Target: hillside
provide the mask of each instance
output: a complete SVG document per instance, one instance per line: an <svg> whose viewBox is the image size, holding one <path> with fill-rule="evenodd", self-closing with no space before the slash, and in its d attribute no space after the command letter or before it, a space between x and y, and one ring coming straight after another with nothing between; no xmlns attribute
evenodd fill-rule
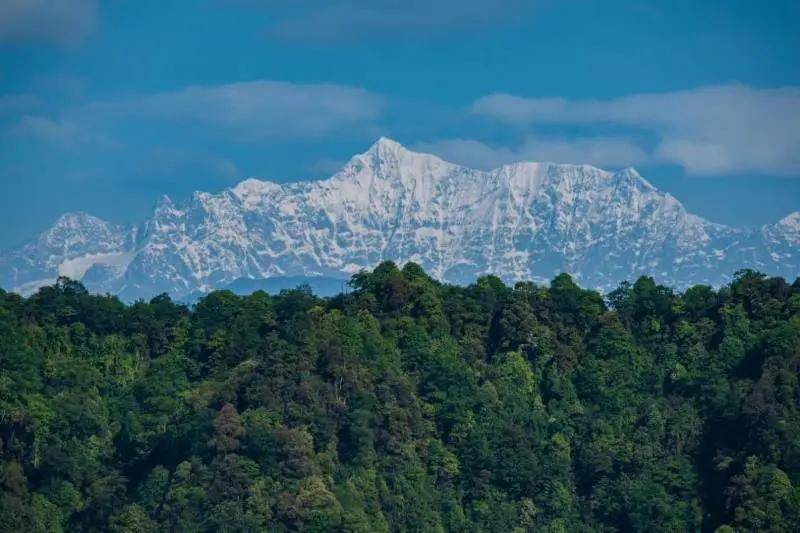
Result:
<svg viewBox="0 0 800 533"><path fill-rule="evenodd" d="M400 269L388 262L353 277L349 294L322 299L303 289L239 296L229 291L212 292L190 309L162 296L128 306L112 296L92 296L82 285L64 278L26 298L0 290L0 531L719 531L798 531L800 524L800 284L744 271L719 290L697 285L679 293L644 277L607 295L580 288L568 275L558 275L546 287L525 281L509 288L498 277L484 276L468 286L442 285L412 262Z"/></svg>

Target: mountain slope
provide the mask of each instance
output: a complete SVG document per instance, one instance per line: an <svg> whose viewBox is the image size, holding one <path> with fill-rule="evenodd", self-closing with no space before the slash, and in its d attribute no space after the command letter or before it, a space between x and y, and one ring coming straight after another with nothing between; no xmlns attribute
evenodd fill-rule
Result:
<svg viewBox="0 0 800 533"><path fill-rule="evenodd" d="M74 212L63 215L34 241L11 253L0 255L0 286L24 293L32 292L41 285L53 283L60 274L75 279L83 279L92 271L103 269L108 273L100 278L105 279L123 275L132 259L136 232L130 228L116 226L84 212Z"/></svg>
<svg viewBox="0 0 800 533"><path fill-rule="evenodd" d="M582 284L608 291L624 280L651 273L663 283L680 287L696 283L718 285L729 280L734 271L746 267L791 277L798 275L798 249L800 245L800 214L796 213L754 232L715 224L687 212L677 199L655 188L632 168L613 173L585 165L519 163L484 172L448 163L432 155L411 152L392 140L381 138L366 152L352 158L342 170L327 180L282 184L250 179L217 194L197 192L185 204L175 205L165 196L139 231L117 229L94 218L82 220L86 234L96 235L96 249L74 247L69 232L50 230L45 246L33 242L1 265L4 286L29 289L69 265L98 264L87 269L85 279L90 287L117 293L127 299L167 292L179 297L225 286L236 280L291 276L325 276L341 278L386 259L416 262L441 280L466 284L482 274L493 273L510 282L522 279L548 280L561 271L572 273ZM97 254L118 254L116 263Z"/></svg>

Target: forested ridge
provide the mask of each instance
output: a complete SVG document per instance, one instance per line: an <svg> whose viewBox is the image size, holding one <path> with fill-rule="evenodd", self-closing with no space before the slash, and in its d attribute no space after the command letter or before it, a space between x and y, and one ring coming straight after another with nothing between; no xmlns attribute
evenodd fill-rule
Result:
<svg viewBox="0 0 800 533"><path fill-rule="evenodd" d="M350 293L323 300L301 288L272 296L260 291L244 298L225 291L211 293L190 309L163 296L127 306L114 297L89 294L79 283L64 279L26 299L0 290L0 531L670 531L800 531L800 285L745 270L719 291L700 285L679 293L644 277L603 297L560 274L547 287L524 282L510 288L490 275L467 287L440 285L414 264L385 264L354 276Z"/></svg>

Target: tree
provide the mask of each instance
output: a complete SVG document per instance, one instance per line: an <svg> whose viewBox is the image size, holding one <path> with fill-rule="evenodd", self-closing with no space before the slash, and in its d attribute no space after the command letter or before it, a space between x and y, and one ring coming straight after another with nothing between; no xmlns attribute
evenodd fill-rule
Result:
<svg viewBox="0 0 800 533"><path fill-rule="evenodd" d="M679 294L646 276L603 297L581 287L568 275L558 275L548 287L520 281L512 289L495 276L484 276L468 287L439 284L417 265L385 263L353 277L354 292L321 300L306 288L241 296L225 291L209 294L191 310L163 295L127 306L113 297L91 295L78 283L64 279L26 299L0 290L0 531L644 531L797 531L800 526L800 284L743 271L726 287L695 286Z"/></svg>

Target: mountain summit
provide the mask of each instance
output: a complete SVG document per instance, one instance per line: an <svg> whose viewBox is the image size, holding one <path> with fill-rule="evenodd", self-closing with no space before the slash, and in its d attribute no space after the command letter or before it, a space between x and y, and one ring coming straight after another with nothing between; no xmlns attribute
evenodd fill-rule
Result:
<svg viewBox="0 0 800 533"><path fill-rule="evenodd" d="M584 285L610 291L621 281L651 274L663 283L679 287L697 283L724 284L739 268L751 268L792 278L800 273L800 213L793 213L777 223L752 231L716 224L687 212L678 200L654 187L632 168L612 173L592 166L521 162L484 172L449 163L433 155L413 152L391 139L381 138L364 153L355 156L337 173L326 180L280 184L250 178L221 193L198 192L178 206L165 197L145 222L128 228L117 227L87 214L65 215L39 239L0 259L0 286L27 293L63 274L81 278L90 289L114 293L128 300L166 292L178 297L222 287L240 279L259 279L291 275L345 277L385 260L414 261L443 281L468 284L482 274L493 273L510 282L527 278L545 282L561 271L570 273Z"/></svg>

